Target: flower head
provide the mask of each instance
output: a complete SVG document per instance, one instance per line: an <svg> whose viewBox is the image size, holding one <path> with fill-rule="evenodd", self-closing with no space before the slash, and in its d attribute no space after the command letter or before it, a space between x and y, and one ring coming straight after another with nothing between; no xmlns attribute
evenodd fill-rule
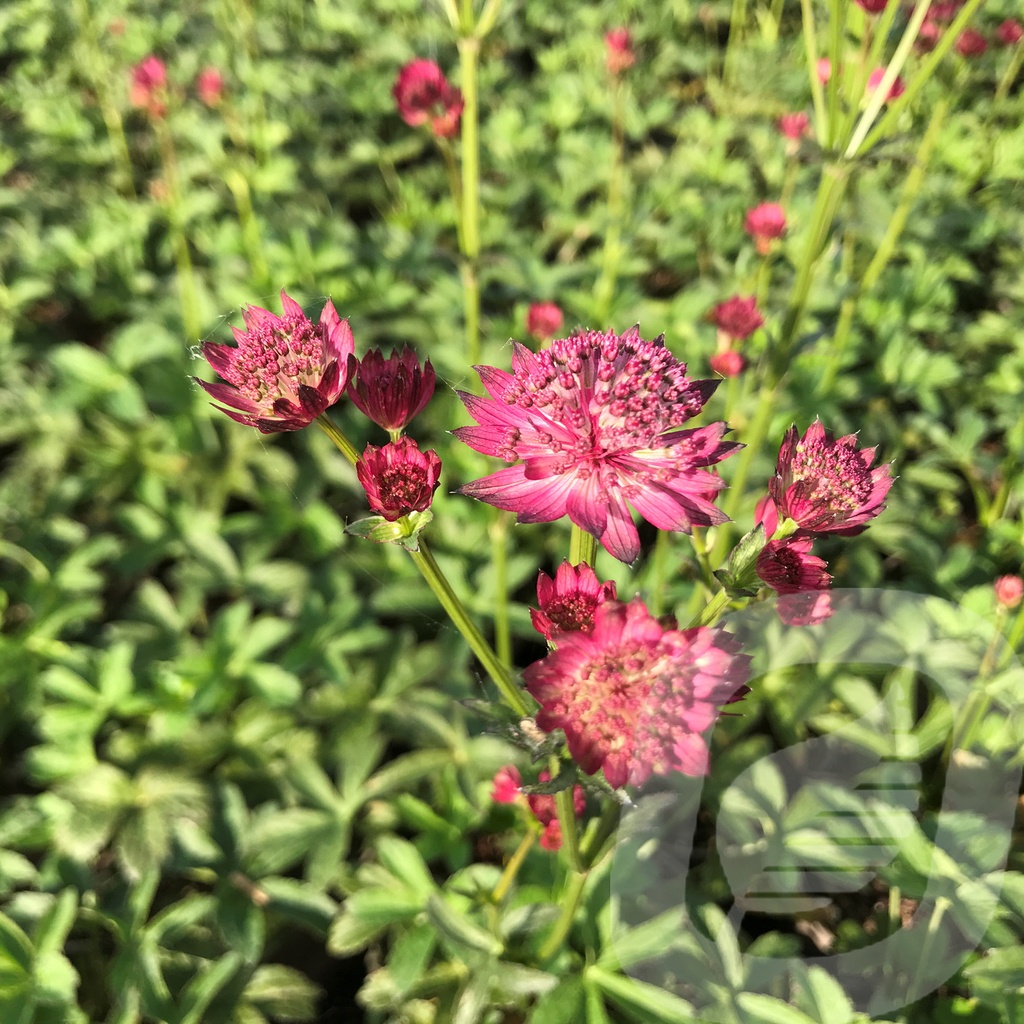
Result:
<svg viewBox="0 0 1024 1024"><path fill-rule="evenodd" d="M453 433L477 451L518 464L461 487L461 492L517 514L520 523L550 522L564 516L599 539L606 549L622 561L632 562L640 551L639 537L628 507L629 503L658 529L688 531L692 525L715 525L727 518L703 496L710 488L723 486L706 470L740 447L724 440L725 423L685 430L680 427L699 412L718 384L713 381L692 381L686 374L686 367L669 353L662 340L644 341L635 327L620 337L612 332L579 332L534 354L520 344L513 347L512 374L492 367L477 367L490 398L459 393L478 425L459 428Z"/></svg>
<svg viewBox="0 0 1024 1024"><path fill-rule="evenodd" d="M987 50L987 42L984 36L975 30L967 27L958 37L955 44L956 51L965 58L973 58L981 55Z"/></svg>
<svg viewBox="0 0 1024 1024"><path fill-rule="evenodd" d="M759 578L780 594L787 594L826 589L830 586L832 577L827 573L827 563L822 559L811 554L813 538L805 536L792 536L784 539L769 541L759 554L756 565L756 571Z"/></svg>
<svg viewBox="0 0 1024 1024"><path fill-rule="evenodd" d="M348 321L339 319L332 302L328 301L316 326L305 315L300 306L282 290L282 317L257 306L242 309L246 330L231 328L238 346L205 342L201 351L215 371L228 383L196 382L222 405L217 407L238 422L256 427L263 433L296 430L306 426L344 395L354 343Z"/></svg>
<svg viewBox="0 0 1024 1024"><path fill-rule="evenodd" d="M196 89L201 102L210 107L216 106L220 101L223 91L223 77L220 71L214 67L206 67L196 78Z"/></svg>
<svg viewBox="0 0 1024 1024"><path fill-rule="evenodd" d="M763 203L747 211L744 222L744 231L754 238L757 251L763 255L767 253L770 249L772 241L781 237L785 232L787 224L784 209L777 203Z"/></svg>
<svg viewBox="0 0 1024 1024"><path fill-rule="evenodd" d="M434 393L436 374L429 360L421 367L415 353L404 347L400 354L395 350L387 360L379 349L372 350L360 361L354 364L348 386L349 397L355 406L377 425L388 431L402 431L426 405Z"/></svg>
<svg viewBox="0 0 1024 1024"><path fill-rule="evenodd" d="M873 70L870 74L867 82L866 91L869 96L873 94L881 85L887 69L882 66ZM905 91L905 87L901 78L898 75L893 81L885 98L885 102L890 102L900 97Z"/></svg>
<svg viewBox="0 0 1024 1024"><path fill-rule="evenodd" d="M449 83L441 69L434 61L416 58L401 69L393 89L393 93L401 118L411 126L419 126L429 121L432 132L439 137L451 137L457 135L464 102L461 91Z"/></svg>
<svg viewBox="0 0 1024 1024"><path fill-rule="evenodd" d="M777 123L779 131L789 140L799 140L805 133L809 124L809 119L807 114L803 111L786 113L780 116Z"/></svg>
<svg viewBox="0 0 1024 1024"><path fill-rule="evenodd" d="M995 593L998 604L1007 609L1016 608L1024 598L1024 582L1019 575L1005 575L998 578L994 584Z"/></svg>
<svg viewBox="0 0 1024 1024"><path fill-rule="evenodd" d="M651 775L676 771L695 776L707 773L708 750L702 733L717 719L719 705L727 703L745 683L750 659L738 653L736 640L720 630L701 627L683 630L670 628L650 614L640 597L626 604L609 600L597 607L592 631L561 634L557 649L525 670L526 687L541 705L536 724L547 732L563 728L571 755L584 771L592 775L602 768L611 787L642 783Z"/></svg>
<svg viewBox="0 0 1024 1024"><path fill-rule="evenodd" d="M607 32L605 36L606 52L606 67L610 74L618 75L635 64L636 58L632 45L631 33L625 28L619 28Z"/></svg>
<svg viewBox="0 0 1024 1024"><path fill-rule="evenodd" d="M996 31L996 36L1003 45L1010 46L1015 45L1024 39L1024 26L1018 21L1014 19L1005 19L998 27Z"/></svg>
<svg viewBox="0 0 1024 1024"><path fill-rule="evenodd" d="M938 22L929 17L921 25L917 36L914 42L915 48L921 52L929 52L935 48L942 33L942 29Z"/></svg>
<svg viewBox="0 0 1024 1024"><path fill-rule="evenodd" d="M713 371L726 378L738 376L746 367L746 361L740 353L731 349L715 353L709 359L709 363Z"/></svg>
<svg viewBox="0 0 1024 1024"><path fill-rule="evenodd" d="M616 597L616 584L612 581L600 582L593 569L584 562L574 566L565 560L557 571L553 579L542 572L538 575L537 592L540 611L531 609L531 618L535 629L550 641L559 633L578 630L589 631L593 625L594 614L598 605Z"/></svg>
<svg viewBox="0 0 1024 1024"><path fill-rule="evenodd" d="M561 328L563 323L563 314L561 310L556 304L549 302L531 304L527 312L526 323L527 332L539 341L546 341L555 336Z"/></svg>
<svg viewBox="0 0 1024 1024"><path fill-rule="evenodd" d="M735 295L714 307L710 318L716 326L729 340L736 341L744 340L765 323L753 296L746 298Z"/></svg>
<svg viewBox="0 0 1024 1024"><path fill-rule="evenodd" d="M130 101L133 106L144 109L151 117L162 118L166 112L166 65L154 55L149 55L131 70Z"/></svg>
<svg viewBox="0 0 1024 1024"><path fill-rule="evenodd" d="M832 594L826 590L821 590L779 595L777 609L780 620L791 626L801 626L818 625L832 616Z"/></svg>
<svg viewBox="0 0 1024 1024"><path fill-rule="evenodd" d="M381 447L369 445L356 463L357 476L365 491L371 508L391 523L413 512L422 512L429 508L439 481L441 461L434 450L420 452L416 440L404 436Z"/></svg>
<svg viewBox="0 0 1024 1024"><path fill-rule="evenodd" d="M841 532L862 527L884 509L883 501L891 486L890 465L870 469L875 456L875 448L858 449L856 435L848 435L837 440L816 420L799 439L795 425L787 432L780 450L776 473L769 483L769 491L780 518L790 517L804 530L811 532Z"/></svg>
<svg viewBox="0 0 1024 1024"><path fill-rule="evenodd" d="M498 770L494 777L491 796L492 801L498 803L514 803L518 798L521 792L522 781L520 773L516 767L511 764Z"/></svg>
<svg viewBox="0 0 1024 1024"><path fill-rule="evenodd" d="M824 85L830 80L832 73L832 65L830 59L826 57L822 57L817 61L816 68L816 73L820 83Z"/></svg>
<svg viewBox="0 0 1024 1024"><path fill-rule="evenodd" d="M856 2L862 9L871 14L878 14L885 10L889 0L856 0Z"/></svg>

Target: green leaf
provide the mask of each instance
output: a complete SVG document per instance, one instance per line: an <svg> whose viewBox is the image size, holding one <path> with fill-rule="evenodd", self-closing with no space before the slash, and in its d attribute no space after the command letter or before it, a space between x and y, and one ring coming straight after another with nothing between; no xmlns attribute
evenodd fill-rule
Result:
<svg viewBox="0 0 1024 1024"><path fill-rule="evenodd" d="M667 911L636 927L617 931L606 943L596 962L598 966L612 970L625 971L639 963L665 955L671 951L683 930L683 910L676 908Z"/></svg>
<svg viewBox="0 0 1024 1024"><path fill-rule="evenodd" d="M427 916L442 938L461 953L481 953L493 956L499 955L504 947L497 937L477 924L456 908L441 894L433 893L427 901Z"/></svg>
<svg viewBox="0 0 1024 1024"><path fill-rule="evenodd" d="M585 980L600 989L603 994L614 1003L644 1022L655 1024L699 1024L690 1004L666 991L641 981L608 971L601 967L593 966L586 970Z"/></svg>
<svg viewBox="0 0 1024 1024"><path fill-rule="evenodd" d="M571 977L562 981L554 988L539 999L529 1018L529 1024L575 1024L582 1019L590 1019L581 1013L584 994L582 982L579 977Z"/></svg>
<svg viewBox="0 0 1024 1024"><path fill-rule="evenodd" d="M323 811L304 808L291 808L281 809L266 807L253 815L245 841L245 863L248 874L257 879L264 875L277 873L299 861L315 847L319 838L332 821Z"/></svg>
<svg viewBox="0 0 1024 1024"><path fill-rule="evenodd" d="M377 839L375 846L380 863L407 888L425 898L438 889L430 871L416 847L406 841L390 835L383 835Z"/></svg>
<svg viewBox="0 0 1024 1024"><path fill-rule="evenodd" d="M267 1014L278 1020L286 1022L303 1022L315 1019L320 988L297 970L280 964L266 964L257 968L245 989L245 997Z"/></svg>
<svg viewBox="0 0 1024 1024"><path fill-rule="evenodd" d="M425 923L402 933L395 942L388 957L387 970L397 995L400 999L405 997L416 983L427 966L436 945L436 934L432 926Z"/></svg>
<svg viewBox="0 0 1024 1024"><path fill-rule="evenodd" d="M359 891L346 900L338 917L332 924L328 939L328 949L336 955L349 955L362 949L374 938L393 924L413 918L424 910L424 902L421 896L406 890L374 888Z"/></svg>
<svg viewBox="0 0 1024 1024"><path fill-rule="evenodd" d="M737 1002L744 1013L744 1024L816 1024L815 1018L809 1016L784 1002L766 995L742 992L736 996ZM837 1018L835 1024L842 1024L846 1018Z"/></svg>

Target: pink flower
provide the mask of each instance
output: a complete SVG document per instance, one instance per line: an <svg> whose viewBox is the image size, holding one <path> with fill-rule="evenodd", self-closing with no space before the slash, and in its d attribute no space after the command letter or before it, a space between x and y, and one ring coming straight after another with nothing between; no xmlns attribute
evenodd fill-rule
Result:
<svg viewBox="0 0 1024 1024"><path fill-rule="evenodd" d="M866 90L868 95L872 94L878 89L881 84L886 72L886 68L875 68L869 76ZM886 97L886 102L890 102L900 97L905 91L905 87L901 78L897 76L892 83Z"/></svg>
<svg viewBox="0 0 1024 1024"><path fill-rule="evenodd" d="M678 771L695 777L707 773L708 750L702 733L716 721L719 705L728 702L745 683L750 659L738 653L735 638L711 628L676 629L651 616L640 597L626 604L609 600L596 608L593 631L560 634L558 648L527 668L523 676L528 690L542 704L536 722L543 731L564 730L571 755L584 771L592 775L602 768L609 784L616 788L632 783L640 785L651 775Z"/></svg>
<svg viewBox="0 0 1024 1024"><path fill-rule="evenodd" d="M884 509L883 501L892 484L889 464L870 470L876 448L858 449L856 435L847 435L837 440L816 420L800 439L794 426L787 432L780 450L776 473L769 483L769 491L779 517L794 519L802 529L812 532L841 532L862 527Z"/></svg>
<svg viewBox="0 0 1024 1024"><path fill-rule="evenodd" d="M533 814L540 824L548 828L553 821L557 824L557 807L555 795L551 794L529 793L527 797L527 801ZM586 808L586 798L581 786L577 785L573 787L573 798L574 810L577 817L581 816ZM551 774L546 769L539 773L538 779L541 784L551 781ZM551 849L558 849L561 844L561 835L559 829L558 836L558 845L553 847L545 847Z"/></svg>
<svg viewBox="0 0 1024 1024"><path fill-rule="evenodd" d="M755 244L758 252L763 255L767 254L770 250L772 241L781 237L785 232L787 224L784 209L777 203L763 203L747 211L744 222L744 231L754 238Z"/></svg>
<svg viewBox="0 0 1024 1024"><path fill-rule="evenodd" d="M514 803L520 797L522 781L520 773L515 766L509 765L498 770L494 777L491 798L494 803Z"/></svg>
<svg viewBox="0 0 1024 1024"><path fill-rule="evenodd" d="M404 347L400 354L393 350L391 356L385 360L380 349L371 350L360 362L353 361L348 388L349 397L355 406L377 425L390 432L401 431L420 413L432 397L435 386L436 374L429 360L421 367L415 353Z"/></svg>
<svg viewBox="0 0 1024 1024"><path fill-rule="evenodd" d="M981 55L987 50L987 42L984 36L975 30L967 28L958 37L955 44L956 51L965 58L973 58Z"/></svg>
<svg viewBox="0 0 1024 1024"><path fill-rule="evenodd" d="M605 601L616 597L616 584L612 581L601 583L592 568L584 562L574 566L565 560L557 571L553 579L542 572L538 575L537 592L540 611L531 609L531 618L535 629L550 642L558 633L579 630L588 631L592 628L595 609Z"/></svg>
<svg viewBox="0 0 1024 1024"><path fill-rule="evenodd" d="M132 69L130 89L130 101L133 106L144 109L151 117L162 118L166 112L166 68L163 62L154 55L150 55Z"/></svg>
<svg viewBox="0 0 1024 1024"><path fill-rule="evenodd" d="M764 525L766 539L770 540L778 529L779 520L777 511L770 495L765 495L758 503L755 508L755 524Z"/></svg>
<svg viewBox="0 0 1024 1024"><path fill-rule="evenodd" d="M425 511L431 505L434 492L438 486L441 462L435 451L420 452L416 440L404 436L381 447L368 444L356 465L357 476L367 495L369 506L391 523L413 512Z"/></svg>
<svg viewBox="0 0 1024 1024"><path fill-rule="evenodd" d="M734 341L744 340L764 324L764 319L757 307L756 298L752 296L745 299L736 295L714 307L711 316L712 321L723 335Z"/></svg>
<svg viewBox="0 0 1024 1024"><path fill-rule="evenodd" d="M635 64L636 57L632 47L632 41L630 33L627 28L619 28L607 32L605 36L606 52L606 67L610 74L618 75Z"/></svg>
<svg viewBox="0 0 1024 1024"><path fill-rule="evenodd" d="M881 13L887 5L888 0L856 0L857 4L868 13L873 14Z"/></svg>
<svg viewBox="0 0 1024 1024"><path fill-rule="evenodd" d="M942 28L938 23L930 18L928 18L922 23L915 41L915 48L921 52L929 52L934 49L942 33Z"/></svg>
<svg viewBox="0 0 1024 1024"><path fill-rule="evenodd" d="M996 31L996 35L998 39L1003 45L1010 46L1015 45L1024 39L1024 26L1020 22L1013 19L1005 19L998 27Z"/></svg>
<svg viewBox="0 0 1024 1024"><path fill-rule="evenodd" d="M1010 609L1016 608L1024 597L1024 580L1015 575L1005 575L998 578L994 584L995 593L998 604L1005 608Z"/></svg>
<svg viewBox="0 0 1024 1024"><path fill-rule="evenodd" d="M679 429L699 412L718 384L712 381L694 381L686 376L686 366L668 353L662 338L644 342L635 326L620 337L612 332L581 331L534 354L519 343L513 347L512 374L492 367L477 367L490 398L459 393L478 426L465 426L452 432L475 450L518 464L463 486L461 492L517 514L519 523L551 522L565 516L598 539L611 554L629 563L639 555L640 541L628 504L660 530L689 531L691 525L714 525L727 518L702 495L717 485L706 470L739 448L738 444L722 441L727 426L722 422L695 429Z"/></svg>
<svg viewBox="0 0 1024 1024"><path fill-rule="evenodd" d="M805 133L809 124L809 119L807 114L803 112L791 112L780 116L777 123L780 132L789 140L799 140Z"/></svg>
<svg viewBox="0 0 1024 1024"><path fill-rule="evenodd" d="M804 536L793 536L780 540L769 541L758 556L756 566L757 576L780 594L787 594L826 589L830 586L832 577L827 573L827 563L822 559L811 554L813 538Z"/></svg>
<svg viewBox="0 0 1024 1024"><path fill-rule="evenodd" d="M439 66L431 60L417 59L405 65L400 71L393 92L400 116L409 126L419 126L429 121L432 132L439 137L451 137L457 134L464 103L461 91L448 82Z"/></svg>
<svg viewBox="0 0 1024 1024"><path fill-rule="evenodd" d="M820 624L832 616L832 595L826 590L779 595L777 606L777 611L780 618L785 624L792 626L804 626Z"/></svg>
<svg viewBox="0 0 1024 1024"><path fill-rule="evenodd" d="M546 341L553 337L561 329L563 322L563 314L561 310L556 304L549 302L531 304L528 310L526 320L526 328L528 333L539 341Z"/></svg>
<svg viewBox="0 0 1024 1024"><path fill-rule="evenodd" d="M830 59L826 57L822 57L817 61L816 68L816 73L820 83L824 85L830 80L832 73L832 65Z"/></svg>
<svg viewBox="0 0 1024 1024"><path fill-rule="evenodd" d="M220 101L223 91L223 77L220 71L214 67L206 67L198 76L196 82L196 89L201 102L210 107L216 106Z"/></svg>
<svg viewBox="0 0 1024 1024"><path fill-rule="evenodd" d="M238 422L258 428L263 433L297 430L309 424L344 395L354 343L347 320L340 320L332 303L328 301L316 326L304 314L300 306L282 290L282 318L259 307L245 307L242 312L247 331L231 328L238 347L207 342L202 347L203 356L227 383L196 382L220 404L219 409Z"/></svg>
<svg viewBox="0 0 1024 1024"><path fill-rule="evenodd" d="M713 371L727 378L738 376L746 367L746 361L740 353L734 350L727 350L713 354L709 359L709 363Z"/></svg>

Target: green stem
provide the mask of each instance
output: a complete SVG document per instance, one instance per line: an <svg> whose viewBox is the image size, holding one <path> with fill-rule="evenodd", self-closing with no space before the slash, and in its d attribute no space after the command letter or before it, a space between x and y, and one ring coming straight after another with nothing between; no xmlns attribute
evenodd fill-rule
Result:
<svg viewBox="0 0 1024 1024"><path fill-rule="evenodd" d="M723 63L723 85L729 86L734 84L736 68L739 59L737 55L742 45L746 20L747 8L747 0L733 0L730 15L729 31Z"/></svg>
<svg viewBox="0 0 1024 1024"><path fill-rule="evenodd" d="M609 839L614 833L619 823L621 812L621 804L608 798L605 803L596 826L588 835L582 849L582 857L584 865L588 869L594 866Z"/></svg>
<svg viewBox="0 0 1024 1024"><path fill-rule="evenodd" d="M537 838L538 833L535 827L531 825L514 853L506 865L491 895L492 901L497 904L504 899L516 878L525 859Z"/></svg>
<svg viewBox="0 0 1024 1024"><path fill-rule="evenodd" d="M461 120L462 210L463 280L467 358L470 364L476 364L480 357L480 298L477 268L480 250L479 225L479 118L477 69L480 43L476 37L466 34L459 39L458 46L460 57L461 82L464 104Z"/></svg>
<svg viewBox="0 0 1024 1024"><path fill-rule="evenodd" d="M997 104L1005 98L1019 71L1024 57L1024 47L1019 42L1015 47L1011 56L1005 72L999 82L994 94L993 101Z"/></svg>
<svg viewBox="0 0 1024 1024"><path fill-rule="evenodd" d="M495 646L498 659L505 665L511 665L511 639L509 615L508 582L508 530L509 514L501 510L496 510L489 528L494 574L494 624Z"/></svg>
<svg viewBox="0 0 1024 1024"><path fill-rule="evenodd" d="M315 421L351 464L355 465L359 457L359 453L343 433L329 417L326 413L322 413Z"/></svg>
<svg viewBox="0 0 1024 1024"><path fill-rule="evenodd" d="M595 316L598 324L605 324L610 315L622 253L622 231L624 172L624 132L623 83L616 76L613 81L612 154L607 205L608 226L603 250L602 271L595 288Z"/></svg>
<svg viewBox="0 0 1024 1024"><path fill-rule="evenodd" d="M802 24L806 59L815 115L816 136L820 145L827 147L829 136L829 125L824 93L817 69L818 57L812 0L801 0ZM838 69L833 66L833 78L838 74Z"/></svg>
<svg viewBox="0 0 1024 1024"><path fill-rule="evenodd" d="M555 794L557 815L562 835L563 847L573 871L578 872L582 870L584 866L580 850L578 825L573 796L574 786L570 786ZM555 777L558 764L556 759L552 759L552 778Z"/></svg>
<svg viewBox="0 0 1024 1024"><path fill-rule="evenodd" d="M245 245L250 265L259 292L270 291L271 283L268 265L264 256L259 224L253 209L249 185L244 176L236 169L230 169L225 176L225 180L234 198Z"/></svg>
<svg viewBox="0 0 1024 1024"><path fill-rule="evenodd" d="M597 542L595 537L573 523L571 528L569 561L573 565L584 563L593 566L596 555Z"/></svg>
<svg viewBox="0 0 1024 1024"><path fill-rule="evenodd" d="M509 706L518 714L525 717L529 714L529 707L513 681L510 671L498 658L470 617L466 609L435 560L422 535L418 551L410 551L410 555L429 586L492 680Z"/></svg>
<svg viewBox="0 0 1024 1024"><path fill-rule="evenodd" d="M455 215L455 222L459 249L461 254L465 252L465 245L462 221L462 187L457 162L450 142L447 138L441 137L436 140L445 164Z"/></svg>
<svg viewBox="0 0 1024 1024"><path fill-rule="evenodd" d="M699 626L709 626L714 624L729 605L731 600L725 590L719 590L699 614L690 623L688 628L693 628Z"/></svg>
<svg viewBox="0 0 1024 1024"><path fill-rule="evenodd" d="M652 614L656 617L663 613L666 595L668 572L668 561L671 554L671 534L667 531L659 530L656 537L653 553L651 558L648 579L648 584L646 588L648 606Z"/></svg>
<svg viewBox="0 0 1024 1024"><path fill-rule="evenodd" d="M706 586L712 593L722 588L714 576L704 538L698 527L692 527L690 538L700 570Z"/></svg>
<svg viewBox="0 0 1024 1024"><path fill-rule="evenodd" d="M579 905L587 877L586 873L573 871L568 875L561 899L561 913L551 933L539 952L539 958L543 963L554 957L563 945L569 933Z"/></svg>

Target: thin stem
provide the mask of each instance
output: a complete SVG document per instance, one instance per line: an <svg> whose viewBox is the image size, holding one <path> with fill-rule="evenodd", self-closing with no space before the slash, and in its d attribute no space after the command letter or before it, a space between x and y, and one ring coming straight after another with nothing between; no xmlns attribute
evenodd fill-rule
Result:
<svg viewBox="0 0 1024 1024"><path fill-rule="evenodd" d="M597 542L595 537L573 523L571 528L569 561L573 565L584 563L593 566L596 555Z"/></svg>
<svg viewBox="0 0 1024 1024"><path fill-rule="evenodd" d="M508 530L509 514L497 509L489 527L494 575L494 632L497 657L505 665L511 665L511 639L509 615L508 580Z"/></svg>
<svg viewBox="0 0 1024 1024"><path fill-rule="evenodd" d="M729 31L726 46L726 50L723 62L723 84L727 86L734 84L736 65L738 61L737 53L743 41L744 31L746 20L747 4L746 0L733 0L730 15Z"/></svg>
<svg viewBox="0 0 1024 1024"><path fill-rule="evenodd" d="M618 827L621 813L621 806L618 802L609 799L605 803L595 829L587 835L581 851L584 865L588 869L594 866L608 841Z"/></svg>
<svg viewBox="0 0 1024 1024"><path fill-rule="evenodd" d="M315 421L318 425L331 440L350 463L355 465L359 457L359 453L343 433L329 417L326 413L322 413Z"/></svg>
<svg viewBox="0 0 1024 1024"><path fill-rule="evenodd" d="M580 850L578 824L573 796L574 786L570 786L555 794L555 800L558 819L562 835L563 847L573 870L578 872L582 870L584 866ZM552 758L551 777L555 777L558 766L557 759Z"/></svg>
<svg viewBox="0 0 1024 1024"><path fill-rule="evenodd" d="M419 550L409 552L415 564L447 613L499 690L506 703L518 714L525 717L529 712L528 705L513 681L510 671L498 658L470 617L466 609L437 563L422 535L419 540Z"/></svg>
<svg viewBox="0 0 1024 1024"><path fill-rule="evenodd" d="M623 85L618 76L613 76L612 161L609 176L609 187L607 205L608 224L603 252L601 275L595 287L595 316L599 324L605 323L610 315L622 251L621 235L623 211L624 165L624 128Z"/></svg>
<svg viewBox="0 0 1024 1024"><path fill-rule="evenodd" d="M719 590L699 614L690 623L688 628L693 628L699 626L709 626L714 624L729 605L731 599L725 590Z"/></svg>
<svg viewBox="0 0 1024 1024"><path fill-rule="evenodd" d="M436 140L444 161L451 195L455 212L455 221L458 245L461 253L465 251L465 246L462 222L462 187L457 162L450 142L446 137L441 137Z"/></svg>
<svg viewBox="0 0 1024 1024"><path fill-rule="evenodd" d="M536 840L538 833L535 827L530 827L506 865L491 895L492 901L497 904L504 899L516 878L521 867L526 857Z"/></svg>
<svg viewBox="0 0 1024 1024"><path fill-rule="evenodd" d="M801 0L801 8L806 59L815 115L815 125L818 142L825 148L829 135L828 118L824 94L817 67L818 60L812 0ZM833 67L833 75L838 74L838 69Z"/></svg>
<svg viewBox="0 0 1024 1024"><path fill-rule="evenodd" d="M698 527L692 527L690 538L701 573L708 589L713 592L721 588L720 584L714 576L703 536Z"/></svg>
<svg viewBox="0 0 1024 1024"><path fill-rule="evenodd" d="M551 933L539 952L539 959L544 962L553 958L563 945L570 930L577 911L587 877L586 873L573 871L567 877L561 900L561 913Z"/></svg>
<svg viewBox="0 0 1024 1024"><path fill-rule="evenodd" d="M659 530L656 537L653 553L651 557L648 584L646 588L648 606L652 614L657 617L662 614L665 602L668 571L668 562L671 552L671 534L667 531Z"/></svg>
<svg viewBox="0 0 1024 1024"><path fill-rule="evenodd" d="M999 82L994 94L993 101L997 104L1005 98L1019 71L1024 57L1024 47L1018 43L1014 48L1005 72Z"/></svg>
<svg viewBox="0 0 1024 1024"><path fill-rule="evenodd" d="M245 177L237 169L230 169L225 176L225 181L233 195L235 202L251 269L256 280L259 291L270 291L271 283L268 265L264 256L259 224L253 209L249 185Z"/></svg>
<svg viewBox="0 0 1024 1024"><path fill-rule="evenodd" d="M479 334L480 300L477 266L480 250L479 225L479 117L477 72L479 51L479 39L467 34L459 39L458 46L460 57L461 82L464 104L461 120L462 217L463 277L467 358L471 365L479 362L480 342ZM464 33L472 30L464 26Z"/></svg>

